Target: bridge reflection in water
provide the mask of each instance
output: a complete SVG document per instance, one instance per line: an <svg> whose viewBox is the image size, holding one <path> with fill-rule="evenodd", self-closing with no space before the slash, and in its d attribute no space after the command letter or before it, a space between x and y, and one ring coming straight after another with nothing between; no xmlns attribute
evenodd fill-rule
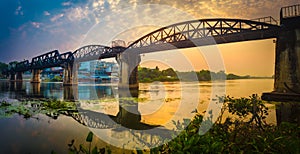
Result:
<svg viewBox="0 0 300 154"><path fill-rule="evenodd" d="M124 90L118 90L118 85L103 85L99 84L97 85L81 84L77 86L64 86L60 83L38 83L20 82L16 82L0 81L0 91L6 91L8 96L7 97L11 99L26 100L31 100L44 98L48 99L55 99L74 102L79 100L82 106L81 110L92 115L95 117L97 116L94 114L98 112L88 111L88 109L83 109L86 105L88 101L94 102L94 105L98 101L108 101L113 109L101 111L103 115L110 114L110 118L115 122L125 127L135 129L147 129L148 125L140 123L141 116L138 110L138 90L133 90L134 92L130 93ZM296 113L300 111L299 103L287 102L281 103L276 101L276 120L279 125L283 121L298 123L300 124L300 115ZM87 125L88 121L84 123ZM138 125L131 125L135 123Z"/></svg>
<svg viewBox="0 0 300 154"><path fill-rule="evenodd" d="M2 81L0 87L4 89L0 91L5 91L6 87L9 87L8 97L12 99L17 99L25 102L28 100L41 101L39 100L49 101L46 99L54 99L63 100L63 102L69 102L68 104L72 103L71 108L65 109L59 109L55 111L46 107L42 105L30 104L30 101L26 106L32 107L32 110L38 110L50 117L54 119L57 119L59 115L63 115L71 117L79 123L91 129L94 133L101 132L100 134L112 135L106 137L115 139L113 145L117 146L125 142L139 142L139 144L148 147L154 146L161 141L158 140L162 138L166 139L171 138L171 134L174 134L174 132L158 125L153 125L141 122L141 115L139 111L138 100L138 89L131 89L130 91L122 90L118 90L117 85L109 85L81 84L77 86L63 86L62 83L44 83L12 82ZM110 109L105 109L107 104L109 104ZM146 147L138 147L142 149ZM46 112L41 111L46 110Z"/></svg>
<svg viewBox="0 0 300 154"><path fill-rule="evenodd" d="M147 120L140 113L142 105L138 103L137 97L142 97L146 94L142 89L147 89L143 83L142 86L141 91L129 91L119 90L117 85L89 84L80 84L77 86L63 86L62 83L44 83L34 84L27 82L16 82L0 81L0 95L5 94L8 98L22 100L17 104L23 105L29 108L30 111L39 111L39 114L44 114L58 122L67 118L63 118L67 116L74 123L84 126L98 135L101 140L108 139L111 145L121 145L128 142L128 146L136 145L138 143L143 146L142 148L153 146L161 142L161 138L169 138L173 132L162 127L155 125L147 124ZM298 112L300 111L299 104L293 103L276 103L274 108L270 108L274 114L276 111L276 120L278 124L286 121L298 123L300 118ZM63 101L60 102L66 103L65 107L54 109L43 106L42 103L47 102L47 98L55 98ZM72 129L77 129L77 127L67 129L66 131L74 131ZM42 120L38 122L43 126ZM25 101L27 100L38 100L36 101ZM25 105L24 102L30 103ZM169 105L173 103L165 103ZM40 116L32 116L36 118Z"/></svg>

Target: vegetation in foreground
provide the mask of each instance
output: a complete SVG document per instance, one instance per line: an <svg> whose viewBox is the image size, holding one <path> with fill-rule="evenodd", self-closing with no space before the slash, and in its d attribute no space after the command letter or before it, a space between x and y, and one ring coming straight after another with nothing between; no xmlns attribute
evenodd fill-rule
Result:
<svg viewBox="0 0 300 154"><path fill-rule="evenodd" d="M57 119L60 114L65 114L68 112L77 112L76 104L73 103L75 102L67 102L54 99L47 99L43 100L30 100L13 103L9 103L3 99L0 103L0 117L10 117L14 115L14 114L18 114L22 116L26 119L31 118L38 114L44 114L54 119Z"/></svg>

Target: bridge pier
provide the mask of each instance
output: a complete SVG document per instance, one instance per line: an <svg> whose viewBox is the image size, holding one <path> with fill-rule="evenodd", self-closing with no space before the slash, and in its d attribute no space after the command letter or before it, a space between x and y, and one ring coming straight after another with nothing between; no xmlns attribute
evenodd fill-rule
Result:
<svg viewBox="0 0 300 154"><path fill-rule="evenodd" d="M79 95L78 92L78 86L73 86L75 87L71 86L64 86L63 89L63 99L66 101L74 101L78 100L79 96L77 95Z"/></svg>
<svg viewBox="0 0 300 154"><path fill-rule="evenodd" d="M79 64L77 63L72 63L74 64L69 63L65 68L64 66L64 72L63 85L66 86L74 85L78 84L78 74Z"/></svg>
<svg viewBox="0 0 300 154"><path fill-rule="evenodd" d="M23 81L22 74L24 72L17 72L16 77L16 81Z"/></svg>
<svg viewBox="0 0 300 154"><path fill-rule="evenodd" d="M40 83L40 76L41 70L37 69L33 69L32 72L32 76L31 83Z"/></svg>
<svg viewBox="0 0 300 154"><path fill-rule="evenodd" d="M300 101L300 25L300 17L295 17L291 18L281 19L281 28L276 43L275 66L275 72L274 91L269 93L263 93L262 99L272 101Z"/></svg>
<svg viewBox="0 0 300 154"><path fill-rule="evenodd" d="M133 89L131 90L137 89L137 91L139 87L138 78L138 66L141 60L141 58L139 54L138 53L130 52L124 52L122 53L117 55L116 59L119 65L119 86L118 84L119 89L126 90L128 90Z"/></svg>
<svg viewBox="0 0 300 154"><path fill-rule="evenodd" d="M9 75L9 80L11 81L15 81L16 80L16 76L14 72L11 72Z"/></svg>
<svg viewBox="0 0 300 154"><path fill-rule="evenodd" d="M32 82L31 86L31 90L32 90L30 95L34 96L35 97L42 97L41 94L41 83L39 82Z"/></svg>
<svg viewBox="0 0 300 154"><path fill-rule="evenodd" d="M141 115L139 111L138 110L138 104L137 99L133 99L138 97L138 93L135 92L139 89L135 89L131 88L130 91L135 91L132 93L128 93L128 91L123 89L124 90L120 89L118 90L119 96L119 111L116 117L116 122L127 128L134 129L139 129L141 121Z"/></svg>

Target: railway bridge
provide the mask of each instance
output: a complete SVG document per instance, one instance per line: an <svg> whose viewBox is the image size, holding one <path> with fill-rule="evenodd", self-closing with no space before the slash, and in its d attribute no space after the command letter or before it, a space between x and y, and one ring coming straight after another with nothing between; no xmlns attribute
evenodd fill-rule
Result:
<svg viewBox="0 0 300 154"><path fill-rule="evenodd" d="M140 62L140 55L146 53L158 52L167 50L188 48L218 44L274 38L276 39L275 76L274 91L270 93L264 93L262 98L268 100L274 100L278 99L289 100L300 100L300 21L300 4L281 8L280 13L280 24L270 16L251 20L241 19L221 18L193 20L174 24L158 29L138 39L128 46L114 45L110 47L101 45L90 45L82 47L72 52L59 53L58 50L51 51L33 58L31 61L27 60L18 63L5 71L10 77L10 81L22 81L22 72L31 70L33 74L30 82L40 82L39 76L42 69L59 66L64 68L64 72L63 85L72 85L77 84L78 63L97 59L116 58L120 67L119 88L138 88L137 73L137 67Z"/></svg>

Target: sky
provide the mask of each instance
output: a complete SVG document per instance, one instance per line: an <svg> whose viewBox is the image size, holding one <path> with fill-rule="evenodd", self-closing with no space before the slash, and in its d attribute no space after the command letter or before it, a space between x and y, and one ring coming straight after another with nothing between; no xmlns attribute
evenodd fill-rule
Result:
<svg viewBox="0 0 300 154"><path fill-rule="evenodd" d="M0 26L0 61L7 63L14 60L21 61L25 59L31 60L31 58L56 49L61 53L69 51L74 51L82 46L90 44L97 44L110 46L112 41L116 39L121 39L127 42L131 42L148 33L160 27L186 20L213 18L228 18L251 19L262 17L269 16L279 19L279 12L281 7L298 4L298 0L194 0L98 0L0 0L0 14L2 20ZM210 47L219 51L222 63L226 72L242 75L265 76L271 76L274 74L275 52L275 45L272 39L265 40L231 43ZM157 65L177 68L180 70L193 70L210 69L208 62L201 50L204 48L191 48L177 51L163 53L167 56L173 55L177 62L165 63L158 58L162 57L162 53L154 53L157 55L142 55L142 66L149 66L153 67ZM186 60L179 59L180 55L177 58L175 52L181 53ZM182 60L190 63L190 67L184 67ZM203 47L207 50L213 50Z"/></svg>

